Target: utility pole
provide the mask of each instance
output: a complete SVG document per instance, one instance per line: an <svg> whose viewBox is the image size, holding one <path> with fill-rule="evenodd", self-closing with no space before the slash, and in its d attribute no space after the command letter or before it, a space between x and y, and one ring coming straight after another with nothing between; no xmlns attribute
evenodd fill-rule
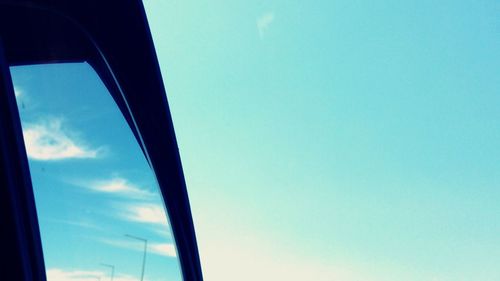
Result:
<svg viewBox="0 0 500 281"><path fill-rule="evenodd" d="M113 265L102 263L100 265L110 268L111 268L111 279L109 280L113 281L114 277L115 266Z"/></svg>
<svg viewBox="0 0 500 281"><path fill-rule="evenodd" d="M141 279L139 280L143 281L145 270L146 255L147 251L147 239L131 235L127 234L125 234L125 236L130 238L138 240L144 242L144 246L143 261L142 266Z"/></svg>

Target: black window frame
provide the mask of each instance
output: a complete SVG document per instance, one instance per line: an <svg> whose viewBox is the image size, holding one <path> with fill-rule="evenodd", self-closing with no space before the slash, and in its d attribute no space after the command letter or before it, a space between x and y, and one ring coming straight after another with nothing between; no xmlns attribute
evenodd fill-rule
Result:
<svg viewBox="0 0 500 281"><path fill-rule="evenodd" d="M10 1L0 0L0 161L1 205L2 238L7 239L9 246L7 250L0 253L2 259L12 261L1 265L5 274L19 280L46 280L38 225L25 147L9 69L9 66L69 62L89 62L108 89L133 132L143 152L157 179L170 221L184 280L203 281L193 222L179 152L165 90L154 46L143 5L140 0L84 0L78 1L56 0L26 0Z"/></svg>

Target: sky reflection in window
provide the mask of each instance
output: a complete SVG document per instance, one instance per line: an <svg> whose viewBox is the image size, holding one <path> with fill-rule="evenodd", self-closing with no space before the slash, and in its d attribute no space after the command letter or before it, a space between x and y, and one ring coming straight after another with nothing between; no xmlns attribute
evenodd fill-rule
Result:
<svg viewBox="0 0 500 281"><path fill-rule="evenodd" d="M115 281L127 281L140 280L142 268L145 240L147 240L147 250L144 280L182 280L175 247L162 200L152 171L124 118L100 79L87 63L71 63L15 67L11 68L29 162L39 220L48 280L63 281L110 280L113 273Z"/></svg>

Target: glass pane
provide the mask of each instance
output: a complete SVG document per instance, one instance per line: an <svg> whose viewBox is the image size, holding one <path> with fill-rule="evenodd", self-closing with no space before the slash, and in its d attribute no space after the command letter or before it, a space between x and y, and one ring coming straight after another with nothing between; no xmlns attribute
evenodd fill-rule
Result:
<svg viewBox="0 0 500 281"><path fill-rule="evenodd" d="M85 63L34 65L11 68L28 156L40 226L43 249L48 280L140 280L144 271L144 280L182 280L173 237L168 224L168 220L154 175L124 118L100 79L91 67Z"/></svg>

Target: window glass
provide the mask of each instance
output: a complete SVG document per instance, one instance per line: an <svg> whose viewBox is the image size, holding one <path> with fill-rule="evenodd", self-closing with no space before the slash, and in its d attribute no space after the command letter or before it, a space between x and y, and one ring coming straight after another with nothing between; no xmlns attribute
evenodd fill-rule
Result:
<svg viewBox="0 0 500 281"><path fill-rule="evenodd" d="M24 66L11 68L17 102L19 109L34 191L48 280L66 281L71 280L182 280L173 237L168 224L168 220L155 177L126 121L102 82L92 68L87 63L73 63Z"/></svg>

